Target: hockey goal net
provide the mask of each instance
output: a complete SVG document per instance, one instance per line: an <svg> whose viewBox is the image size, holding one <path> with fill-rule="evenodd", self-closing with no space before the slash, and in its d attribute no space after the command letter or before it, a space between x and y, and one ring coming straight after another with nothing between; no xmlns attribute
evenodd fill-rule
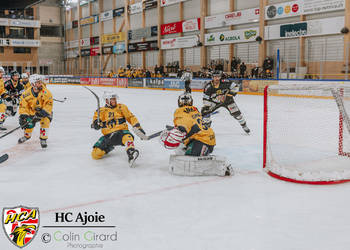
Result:
<svg viewBox="0 0 350 250"><path fill-rule="evenodd" d="M264 168L269 175L276 178L297 183L314 184L332 184L350 181L350 123L349 119L350 111L350 84L285 84L266 86L264 94Z"/></svg>

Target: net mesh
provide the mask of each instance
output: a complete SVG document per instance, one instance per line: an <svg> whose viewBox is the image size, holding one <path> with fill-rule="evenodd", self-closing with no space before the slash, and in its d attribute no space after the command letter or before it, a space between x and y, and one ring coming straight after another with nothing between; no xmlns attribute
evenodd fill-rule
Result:
<svg viewBox="0 0 350 250"><path fill-rule="evenodd" d="M350 113L350 84L302 84L292 85L280 85L270 86L267 91L267 113L264 114L267 121L265 130L267 137L266 152L266 169L271 172L277 175L295 180L306 181L335 181L339 180L350 179L350 138L347 120Z"/></svg>

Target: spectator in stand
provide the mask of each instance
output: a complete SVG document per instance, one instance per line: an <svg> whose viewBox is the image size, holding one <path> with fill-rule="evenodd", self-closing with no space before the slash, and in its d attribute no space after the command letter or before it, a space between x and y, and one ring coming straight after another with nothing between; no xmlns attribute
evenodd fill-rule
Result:
<svg viewBox="0 0 350 250"><path fill-rule="evenodd" d="M152 76L150 71L148 70L146 70L145 77L147 78L151 78L151 76Z"/></svg>
<svg viewBox="0 0 350 250"><path fill-rule="evenodd" d="M267 56L263 63L263 77L265 78L272 77L273 64L273 59L272 59L268 57Z"/></svg>
<svg viewBox="0 0 350 250"><path fill-rule="evenodd" d="M245 78L246 72L247 67L246 66L243 61L242 64L240 66L240 78Z"/></svg>
<svg viewBox="0 0 350 250"><path fill-rule="evenodd" d="M251 78L259 78L259 68L260 67L256 66L252 68L251 71Z"/></svg>

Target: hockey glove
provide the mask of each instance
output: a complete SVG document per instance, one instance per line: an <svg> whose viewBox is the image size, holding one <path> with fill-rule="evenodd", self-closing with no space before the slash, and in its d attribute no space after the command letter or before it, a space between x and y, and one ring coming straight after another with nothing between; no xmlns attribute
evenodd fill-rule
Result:
<svg viewBox="0 0 350 250"><path fill-rule="evenodd" d="M40 119L39 118L35 116L31 116L23 114L22 113L19 117L19 123L22 129L29 129L34 128L36 122L40 121Z"/></svg>
<svg viewBox="0 0 350 250"><path fill-rule="evenodd" d="M134 133L142 140L148 140L148 136L147 138L145 131L142 128L139 123L138 123L134 125L133 128Z"/></svg>
<svg viewBox="0 0 350 250"><path fill-rule="evenodd" d="M101 127L98 121L99 120L94 120L92 124L91 123L91 128L97 130L99 130Z"/></svg>
<svg viewBox="0 0 350 250"><path fill-rule="evenodd" d="M40 118L49 117L50 115L49 113L44 110L40 108L37 108L36 111L35 116L39 117Z"/></svg>

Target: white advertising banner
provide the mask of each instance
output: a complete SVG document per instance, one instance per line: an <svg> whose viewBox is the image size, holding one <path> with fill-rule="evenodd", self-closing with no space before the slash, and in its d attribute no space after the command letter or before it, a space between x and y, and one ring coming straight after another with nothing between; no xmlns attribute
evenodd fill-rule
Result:
<svg viewBox="0 0 350 250"><path fill-rule="evenodd" d="M19 47L40 47L40 40L36 40L20 39L10 39L10 46Z"/></svg>
<svg viewBox="0 0 350 250"><path fill-rule="evenodd" d="M265 39L268 40L288 38L292 38L304 36L315 36L322 35L339 34L341 29L344 27L344 17L336 17L330 18L320 19L294 23L273 25L265 27Z"/></svg>
<svg viewBox="0 0 350 250"><path fill-rule="evenodd" d="M192 19L184 21L183 20L182 27L182 32L186 32L197 31L200 29L200 19L198 18L194 19Z"/></svg>
<svg viewBox="0 0 350 250"><path fill-rule="evenodd" d="M5 18L0 18L0 26L8 26L9 24L9 20Z"/></svg>
<svg viewBox="0 0 350 250"><path fill-rule="evenodd" d="M345 0L296 0L298 1L293 1L276 4L266 6L265 11L265 19L267 20L283 18L296 16L303 15L319 13L326 12L341 10L345 9Z"/></svg>
<svg viewBox="0 0 350 250"><path fill-rule="evenodd" d="M303 13L304 15L309 14L327 12L332 11L341 10L345 9L345 0L304 0L303 11Z"/></svg>
<svg viewBox="0 0 350 250"><path fill-rule="evenodd" d="M5 39L0 39L0 47L4 46L8 46L9 44L9 40Z"/></svg>
<svg viewBox="0 0 350 250"><path fill-rule="evenodd" d="M143 4L142 2L138 2L138 3L133 4L129 6L130 15L131 14L141 13L143 9Z"/></svg>
<svg viewBox="0 0 350 250"><path fill-rule="evenodd" d="M100 14L100 19L101 21L105 21L113 19L113 10L109 10L109 11L104 12Z"/></svg>
<svg viewBox="0 0 350 250"><path fill-rule="evenodd" d="M205 45L216 45L234 43L239 43L256 41L257 36L259 36L259 28L252 28L248 29L234 30L220 32L205 34Z"/></svg>
<svg viewBox="0 0 350 250"><path fill-rule="evenodd" d="M79 40L75 40L67 42L67 46L68 50L70 48L75 48L79 47Z"/></svg>
<svg viewBox="0 0 350 250"><path fill-rule="evenodd" d="M161 49L165 50L167 49L171 49L184 48L193 47L197 46L199 39L199 37L195 35L193 36L181 37L166 39L162 39L161 42Z"/></svg>
<svg viewBox="0 0 350 250"><path fill-rule="evenodd" d="M267 6L265 8L265 18L266 20L284 18L289 17L298 16L302 14L302 10L303 0L297 0L299 1L294 1L281 3Z"/></svg>
<svg viewBox="0 0 350 250"><path fill-rule="evenodd" d="M81 39L80 42L80 46L83 47L90 46L90 38L83 38L85 39Z"/></svg>
<svg viewBox="0 0 350 250"><path fill-rule="evenodd" d="M257 22L259 21L259 9L257 8L251 8L253 9L248 9L232 12L216 15L205 17L205 29L209 29L214 28L227 26L231 25L235 25L248 23Z"/></svg>
<svg viewBox="0 0 350 250"><path fill-rule="evenodd" d="M9 24L10 26L25 27L32 27L39 28L40 26L40 21L34 20L17 19L9 19Z"/></svg>
<svg viewBox="0 0 350 250"><path fill-rule="evenodd" d="M161 0L161 5L162 7L175 4L186 1L189 1L187 0Z"/></svg>

